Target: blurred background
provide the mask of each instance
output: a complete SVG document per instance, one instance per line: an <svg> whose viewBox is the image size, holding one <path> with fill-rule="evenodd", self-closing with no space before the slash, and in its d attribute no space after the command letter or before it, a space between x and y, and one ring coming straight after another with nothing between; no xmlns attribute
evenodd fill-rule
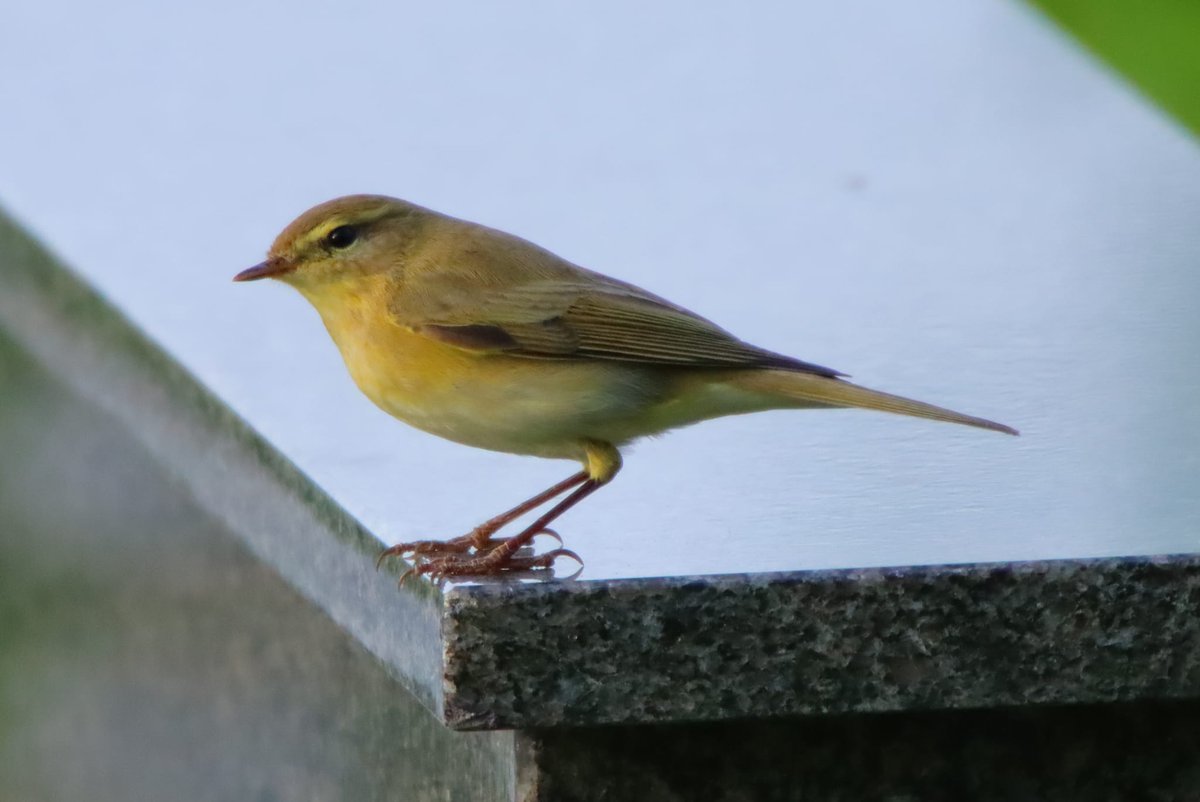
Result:
<svg viewBox="0 0 1200 802"><path fill-rule="evenodd" d="M1200 132L1200 93L1195 91L1200 75L1200 6L1186 0L1152 0L1146 3L1131 4L1115 0L1035 0L1034 4L1118 73L1121 77L1135 84L1179 121L1194 132Z"/></svg>
<svg viewBox="0 0 1200 802"><path fill-rule="evenodd" d="M587 556L586 579L1198 551L1200 274L1200 4L1184 0L1002 0L751 4L255 2L48 2L7 4L0 32L0 204L384 541L456 534L574 469L446 444L387 419L356 392L313 312L285 286L232 286L232 274L260 260L278 230L307 207L342 193L383 192L516 233L586 266L636 283L693 309L754 343L848 372L862 383L1000 420L1023 430L1022 440L863 413L772 414L718 421L637 446L618 482L563 523L569 545ZM107 707L72 673L48 688L75 688L97 740L146 687L130 667L176 658L183 678L202 658L186 651L203 589L224 581L248 594L213 629L260 605L255 567L205 567L192 585L121 580L130 553L188 576L176 548L210 525L183 492L133 478L154 471L66 398L70 394L5 339L0 347L0 669L0 719L39 718L50 749L76 726L69 706L32 714L24 684L30 669L109 658L96 687L126 689ZM162 636L123 641L122 620L144 594L171 599ZM86 771L62 787L22 749L0 741L0 772L22 766L30 788L87 788ZM104 610L105 636L76 648L74 617L81 608ZM223 751L150 780L143 792L226 765ZM39 556L44 543L99 570L95 583ZM251 677L211 724L220 733L258 685ZM169 733L176 719L151 704L138 732ZM367 741L387 751L386 729L362 720ZM317 689L346 670L333 667L296 688ZM269 627L245 621L245 644L270 637ZM182 737L180 749L207 749L204 729ZM316 755L321 744L295 743L295 755ZM354 775L357 764L312 768ZM176 521L164 541L152 521ZM145 486L136 505L119 495ZM319 715L340 715L332 696Z"/></svg>
<svg viewBox="0 0 1200 802"><path fill-rule="evenodd" d="M568 465L468 450L395 424L357 393L313 311L286 286L230 284L233 272L258 261L279 229L309 205L352 191L389 193L527 237L577 263L632 281L697 311L752 342L844 371L862 383L1003 421L1025 432L1021 442L868 413L769 414L717 421L638 446L621 479L569 523L596 577L1180 550L1200 502L1168 492L1193 480L1182 468L1193 443L1176 435L1197 419L1176 372L1196 340L1198 165L1194 139L1183 131L1195 95L1180 91L1196 73L1192 5L1162 1L1124 13L1119 3L1050 3L1048 9L1108 61L1101 62L1037 8L1007 0L927 0L912 8L883 3L712 5L404 4L273 2L168 8L151 2L100 7L52 3L16 8L0 36L1 203L383 540L457 531L561 478ZM608 534L649 526L678 534L647 554ZM1145 542L1130 543L1146 514L1132 499L1152 498L1163 523ZM734 553L691 544L688 530L739 539ZM719 502L668 509L661 502L698 487ZM738 466L713 487L714 466ZM1112 376L1139 376L1115 392ZM404 481L419 466L427 482Z"/></svg>

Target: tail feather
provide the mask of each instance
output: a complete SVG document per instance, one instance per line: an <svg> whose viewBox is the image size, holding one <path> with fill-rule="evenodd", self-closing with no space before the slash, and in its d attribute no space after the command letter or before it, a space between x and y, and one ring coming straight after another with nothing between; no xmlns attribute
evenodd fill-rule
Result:
<svg viewBox="0 0 1200 802"><path fill-rule="evenodd" d="M862 408L966 425L1013 435L1020 434L1016 429L990 420L964 414L922 402L870 389L839 379L792 371L772 370L744 374L740 384L747 389L789 399L802 404L815 404L842 407Z"/></svg>

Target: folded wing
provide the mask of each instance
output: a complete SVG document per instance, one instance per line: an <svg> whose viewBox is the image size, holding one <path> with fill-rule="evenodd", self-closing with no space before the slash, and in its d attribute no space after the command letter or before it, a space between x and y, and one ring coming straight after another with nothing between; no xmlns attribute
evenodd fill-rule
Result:
<svg viewBox="0 0 1200 802"><path fill-rule="evenodd" d="M473 266L467 258L461 266L431 268L406 274L391 297L391 311L395 322L429 337L463 349L496 352L534 359L609 360L697 368L737 368L770 367L835 377L839 372L747 344L708 320L637 287L568 264L546 253L553 263Z"/></svg>

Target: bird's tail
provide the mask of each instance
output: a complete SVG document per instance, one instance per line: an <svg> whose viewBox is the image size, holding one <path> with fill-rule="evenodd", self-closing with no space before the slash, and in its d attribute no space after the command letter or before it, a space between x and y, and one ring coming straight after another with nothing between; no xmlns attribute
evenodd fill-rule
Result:
<svg viewBox="0 0 1200 802"><path fill-rule="evenodd" d="M779 370L760 370L741 374L736 382L744 389L791 401L799 406L813 405L862 408L960 424L1016 435L1018 431L1008 426L982 418L967 415L922 402L862 387L846 381L802 372Z"/></svg>

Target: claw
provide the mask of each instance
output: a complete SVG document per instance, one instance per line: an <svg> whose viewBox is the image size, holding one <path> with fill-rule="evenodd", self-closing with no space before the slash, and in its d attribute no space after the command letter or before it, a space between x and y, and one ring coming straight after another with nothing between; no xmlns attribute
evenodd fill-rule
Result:
<svg viewBox="0 0 1200 802"><path fill-rule="evenodd" d="M544 528L538 532L535 536L543 535L547 535L555 539L558 543L560 547L564 545L564 542L561 536L554 530L550 528Z"/></svg>
<svg viewBox="0 0 1200 802"><path fill-rule="evenodd" d="M561 557L566 557L572 559L578 563L581 569L584 565L584 562L578 554L572 550L564 548L558 548L539 556L535 560L544 567L552 567L556 558Z"/></svg>
<svg viewBox="0 0 1200 802"><path fill-rule="evenodd" d="M397 550L396 545L383 550L379 555L375 564L375 569L378 570L381 566L385 559L391 556L399 556L403 553ZM400 581L403 582L403 577Z"/></svg>
<svg viewBox="0 0 1200 802"><path fill-rule="evenodd" d="M528 568L542 571L553 572L555 562L558 557L567 557L577 562L579 566L572 574L561 578L564 582L576 579L582 572L584 568L584 562L578 554L572 550L564 548L558 548L528 561Z"/></svg>

